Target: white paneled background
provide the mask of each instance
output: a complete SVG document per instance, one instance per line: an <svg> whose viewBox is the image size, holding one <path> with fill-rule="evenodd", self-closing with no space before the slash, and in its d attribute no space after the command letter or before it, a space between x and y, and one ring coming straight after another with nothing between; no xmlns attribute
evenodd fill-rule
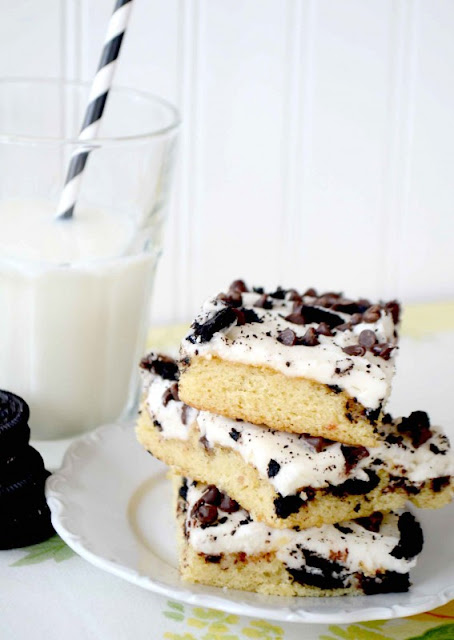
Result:
<svg viewBox="0 0 454 640"><path fill-rule="evenodd" d="M125 42L116 83L155 92L179 105L184 120L177 176L164 251L155 292L154 322L188 319L204 297L240 275L257 284L317 287L415 301L454 297L454 0L136 0L132 20ZM113 0L0 0L0 75L47 75L89 80L94 72Z"/></svg>

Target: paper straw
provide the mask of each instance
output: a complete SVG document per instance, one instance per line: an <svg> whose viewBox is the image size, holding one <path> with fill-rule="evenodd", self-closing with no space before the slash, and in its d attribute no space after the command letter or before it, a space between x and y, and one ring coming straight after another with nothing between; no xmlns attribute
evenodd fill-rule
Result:
<svg viewBox="0 0 454 640"><path fill-rule="evenodd" d="M79 141L90 141L96 137L112 83L113 77L117 66L117 62L132 6L132 0L117 0L108 26L100 62L90 90L88 104L79 136ZM72 219L86 162L91 149L82 145L72 154L64 187L60 199L57 211L57 220Z"/></svg>

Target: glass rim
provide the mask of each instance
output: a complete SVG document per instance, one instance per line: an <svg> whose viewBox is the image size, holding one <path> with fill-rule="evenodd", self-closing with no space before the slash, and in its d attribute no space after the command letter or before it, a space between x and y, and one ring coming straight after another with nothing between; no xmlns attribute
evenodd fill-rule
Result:
<svg viewBox="0 0 454 640"><path fill-rule="evenodd" d="M78 146L82 144L86 148L132 143L140 143L164 136L177 130L182 123L178 109L170 102L153 93L119 85L114 85L110 90L116 93L128 94L142 99L151 104L157 104L165 108L170 116L170 124L138 134L115 136L98 136L88 140L81 140L77 137L72 136L68 137L26 135L22 134L10 134L3 131L0 124L0 144L48 144L70 146ZM91 82L75 81L56 78L32 77L5 77L0 77L0 90L7 85L46 85L90 89Z"/></svg>

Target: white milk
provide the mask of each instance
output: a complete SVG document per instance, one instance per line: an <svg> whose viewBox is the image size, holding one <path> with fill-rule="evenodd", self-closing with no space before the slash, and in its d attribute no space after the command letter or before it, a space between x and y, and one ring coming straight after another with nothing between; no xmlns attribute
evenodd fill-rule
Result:
<svg viewBox="0 0 454 640"><path fill-rule="evenodd" d="M99 210L78 210L74 219L69 221L54 221L54 209L50 204L37 201L15 201L0 204L0 388L12 391L23 397L30 404L32 437L46 439L67 437L118 418L132 400L137 387L137 365L144 347L147 322L150 289L156 258L149 254L126 256L133 241L133 226L124 220Z"/></svg>

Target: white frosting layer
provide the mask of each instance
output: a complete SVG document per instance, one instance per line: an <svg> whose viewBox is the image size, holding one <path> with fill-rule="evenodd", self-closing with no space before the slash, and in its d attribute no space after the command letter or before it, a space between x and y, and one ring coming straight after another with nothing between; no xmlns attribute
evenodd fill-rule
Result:
<svg viewBox="0 0 454 640"><path fill-rule="evenodd" d="M224 521L214 526L202 527L197 519L191 517L191 509L206 489L206 485L198 484L194 487L189 479L189 486L187 496L186 530L189 536L189 543L196 551L209 555L227 554L244 552L249 555L255 555L275 551L278 559L291 569L299 569L304 566L305 561L302 549L311 551L324 558L334 560L343 566L350 572L360 572L370 575L386 570L407 573L416 563L416 558L408 560L395 558L389 554L399 542L400 536L397 525L398 515L393 513L385 514L380 530L376 533L369 531L353 521L344 522L341 526L350 528L352 533L344 533L333 525L325 525L300 531L273 529L260 522L253 521L245 510L241 509L233 513L227 513L219 509L219 519Z"/></svg>
<svg viewBox="0 0 454 640"><path fill-rule="evenodd" d="M288 376L308 378L329 385L336 385L368 408L375 409L388 398L394 373L395 348L389 361L368 352L363 356L349 356L341 349L358 343L358 336L364 329L373 330L379 343L396 341L394 334L395 326L391 315L382 310L379 320L374 323L361 323L346 331L333 331L333 337L319 336L320 344L312 347L302 345L286 346L277 340L279 333L288 328L301 338L310 327L317 327L319 323L299 325L287 321L283 318L292 312L293 301L273 299L273 309L269 310L253 307L261 295L254 293L243 293L243 308L253 309L263 322L241 325L234 324L214 334L209 342L191 341L192 331L182 342L181 355L191 357L197 355L209 358L215 356L230 361L259 366L267 366ZM221 301L213 298L206 301L195 322L203 324L226 305ZM346 322L350 321L351 315L333 311ZM305 298L305 303L310 303L313 298Z"/></svg>
<svg viewBox="0 0 454 640"><path fill-rule="evenodd" d="M186 421L183 420L183 416L184 404L178 400L170 400L165 406L163 401L164 395L174 382L167 380L155 375L146 374L145 383L147 390L147 398L146 403L154 421L158 421L164 438L173 438L181 440L187 440L189 436L189 426L194 420L197 414L196 410L190 407L186 406Z"/></svg>
<svg viewBox="0 0 454 640"><path fill-rule="evenodd" d="M222 416L187 408L187 424L183 423L183 402L171 400L165 407L162 402L165 393L173 383L156 376L150 376L148 380L147 404L154 420L158 420L163 438L187 440L189 436L189 425L197 419L195 426L210 446L218 446L237 451L246 463L254 465L261 477L268 480L277 492L284 496L292 495L304 487L324 488L330 485L339 485L349 479L368 480L365 469L374 470L384 469L391 475L405 478L411 483L419 484L430 479L454 474L454 458L447 438L439 428L431 427L432 437L416 449L408 437L402 437L402 443L389 443L384 439L388 435L399 435L397 429L398 419L393 425L383 425L383 435L380 446L367 448L369 455L363 458L347 473L345 460L340 443L332 443L319 452L301 435L272 430L246 422L238 422ZM269 477L268 470L271 459L280 466L275 476ZM377 460L381 460L380 464L373 464Z"/></svg>

